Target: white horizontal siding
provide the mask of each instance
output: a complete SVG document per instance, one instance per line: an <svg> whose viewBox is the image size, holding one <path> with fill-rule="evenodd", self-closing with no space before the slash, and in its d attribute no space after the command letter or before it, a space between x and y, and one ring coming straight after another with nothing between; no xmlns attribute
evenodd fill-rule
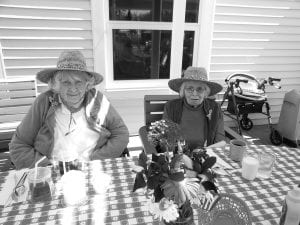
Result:
<svg viewBox="0 0 300 225"><path fill-rule="evenodd" d="M32 76L42 69L56 66L57 58L62 51L68 49L80 49L87 58L87 65L93 71L93 41L90 2L86 0L3 0L0 3L0 38L3 49L4 64L6 69L7 78L18 76Z"/></svg>
<svg viewBox="0 0 300 225"><path fill-rule="evenodd" d="M216 3L210 67L210 79L214 80L224 85L226 91L225 77L233 73L245 73L254 75L259 79L271 77L282 78L281 89L277 89L274 87L266 86L266 93L271 109L271 114L273 122L277 122L279 117L284 96L286 92L292 89L300 90L300 1L260 0L248 0L244 1L236 0L217 0ZM250 114L249 117L254 120L254 124L267 123L266 115L261 114Z"/></svg>

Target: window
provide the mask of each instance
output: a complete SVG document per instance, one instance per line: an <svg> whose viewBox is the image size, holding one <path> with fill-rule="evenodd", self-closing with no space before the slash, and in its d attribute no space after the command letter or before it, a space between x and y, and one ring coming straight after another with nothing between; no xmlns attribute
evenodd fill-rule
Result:
<svg viewBox="0 0 300 225"><path fill-rule="evenodd" d="M147 88L156 87L167 88L167 84L168 80L179 76L189 65L196 65L198 52L194 50L198 48L200 27L199 14L200 0L182 0L178 1L172 0L106 0L106 8L108 11L106 26L107 44L106 46L107 54L105 70L106 74L106 89L111 89L143 87ZM179 9L187 9L184 11Z"/></svg>
<svg viewBox="0 0 300 225"><path fill-rule="evenodd" d="M170 71L170 62L171 40L171 31L155 30L129 30L113 29L113 52L114 74L114 80L127 80L150 79L168 79Z"/></svg>
<svg viewBox="0 0 300 225"><path fill-rule="evenodd" d="M153 21L168 22L172 21L173 5L173 0L109 0L109 20L134 21Z"/></svg>

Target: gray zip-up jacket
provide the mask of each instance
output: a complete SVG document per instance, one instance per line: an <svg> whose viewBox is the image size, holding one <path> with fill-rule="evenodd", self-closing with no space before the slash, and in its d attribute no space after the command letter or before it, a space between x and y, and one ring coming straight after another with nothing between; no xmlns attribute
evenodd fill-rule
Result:
<svg viewBox="0 0 300 225"><path fill-rule="evenodd" d="M55 110L60 106L59 95L50 90L39 95L34 102L29 111L17 128L15 133L9 145L10 156L17 169L26 168L32 168L37 160L46 155L48 160L43 160L43 165L49 164L54 144ZM86 118L90 128L100 133L100 137L96 146L89 156L90 160L119 157L129 142L129 133L127 127L118 113L101 92L91 89L86 95L84 102L85 112ZM105 117L102 116L104 112Z"/></svg>
<svg viewBox="0 0 300 225"><path fill-rule="evenodd" d="M205 138L207 141L207 146L216 143L220 141L225 140L224 123L223 118L223 114L221 110L220 105L214 100L205 98L203 102L204 111L206 115L206 121L207 133L206 131L207 137ZM180 124L183 110L184 99L182 98L178 98L180 99L175 99L170 101L166 103L164 111L164 118L168 118L174 122Z"/></svg>

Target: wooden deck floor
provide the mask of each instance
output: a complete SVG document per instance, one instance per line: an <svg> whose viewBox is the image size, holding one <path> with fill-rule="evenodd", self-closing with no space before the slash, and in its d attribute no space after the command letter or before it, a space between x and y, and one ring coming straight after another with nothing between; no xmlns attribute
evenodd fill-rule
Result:
<svg viewBox="0 0 300 225"><path fill-rule="evenodd" d="M248 131L242 131L244 139L246 139L248 143L252 144L261 145L272 145L272 144L270 140L270 133L271 131L268 125L254 125L252 129ZM284 142L282 145L283 146L292 147L296 147L295 145L292 145L296 143L292 143L285 141ZM300 148L299 145L297 147ZM276 127L275 128L276 130Z"/></svg>

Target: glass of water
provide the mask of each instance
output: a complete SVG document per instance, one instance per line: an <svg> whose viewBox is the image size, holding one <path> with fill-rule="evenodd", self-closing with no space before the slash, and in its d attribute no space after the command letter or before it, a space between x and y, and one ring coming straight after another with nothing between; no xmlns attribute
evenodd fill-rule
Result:
<svg viewBox="0 0 300 225"><path fill-rule="evenodd" d="M259 162L258 177L266 179L270 177L275 164L276 158L275 154L271 152L260 152L259 155Z"/></svg>

